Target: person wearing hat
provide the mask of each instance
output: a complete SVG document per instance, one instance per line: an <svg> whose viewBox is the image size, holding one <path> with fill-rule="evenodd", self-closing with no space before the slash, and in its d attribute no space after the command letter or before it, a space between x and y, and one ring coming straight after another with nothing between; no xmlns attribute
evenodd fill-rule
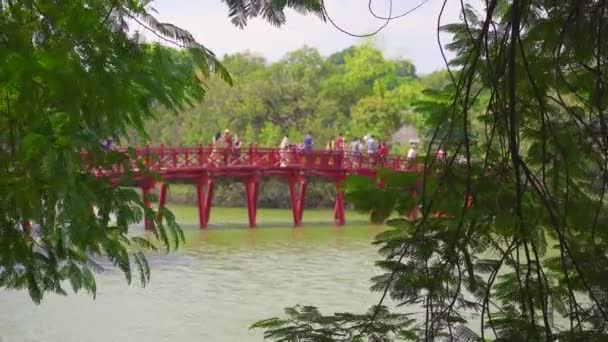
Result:
<svg viewBox="0 0 608 342"><path fill-rule="evenodd" d="M308 152L312 151L313 146L313 142L312 133L310 130L307 135L305 137L303 143L303 149Z"/></svg>
<svg viewBox="0 0 608 342"><path fill-rule="evenodd" d="M208 160L209 162L214 164L219 165L223 162L222 155L223 144L221 134L218 130L213 139L212 150Z"/></svg>
<svg viewBox="0 0 608 342"><path fill-rule="evenodd" d="M232 154L233 140L230 132L229 129L225 129L224 134L223 141L224 139L224 148L225 162L227 165L230 161L230 158Z"/></svg>

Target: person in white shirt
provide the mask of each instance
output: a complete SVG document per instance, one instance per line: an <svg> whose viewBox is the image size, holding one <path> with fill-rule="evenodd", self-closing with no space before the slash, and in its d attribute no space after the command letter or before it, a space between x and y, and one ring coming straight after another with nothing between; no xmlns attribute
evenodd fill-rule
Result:
<svg viewBox="0 0 608 342"><path fill-rule="evenodd" d="M287 135L285 135L282 140L279 146L280 149L286 149L289 145L289 140Z"/></svg>
<svg viewBox="0 0 608 342"><path fill-rule="evenodd" d="M358 161L361 150L360 142L358 138L354 137L352 141L350 142L349 147L349 158L354 167L358 164Z"/></svg>
<svg viewBox="0 0 608 342"><path fill-rule="evenodd" d="M409 160L415 160L417 156L417 152L415 148L416 147L412 145L409 150L407 154L408 161Z"/></svg>
<svg viewBox="0 0 608 342"><path fill-rule="evenodd" d="M282 140L279 146L279 150L280 164L281 167L284 167L288 165L291 159L289 153L290 155L289 147L290 145L289 140L287 135L285 135Z"/></svg>
<svg viewBox="0 0 608 342"><path fill-rule="evenodd" d="M368 161L370 164L370 166L375 164L375 157L377 150L377 145L376 140L375 140L373 135L368 135L368 137L366 141L368 157Z"/></svg>
<svg viewBox="0 0 608 342"><path fill-rule="evenodd" d="M349 144L349 151L351 155L356 155L360 152L359 145L359 141L357 138L353 138L353 139Z"/></svg>
<svg viewBox="0 0 608 342"><path fill-rule="evenodd" d="M411 168L415 167L416 160L417 156L417 152L414 144L411 144L411 146L407 154L407 157L408 167Z"/></svg>

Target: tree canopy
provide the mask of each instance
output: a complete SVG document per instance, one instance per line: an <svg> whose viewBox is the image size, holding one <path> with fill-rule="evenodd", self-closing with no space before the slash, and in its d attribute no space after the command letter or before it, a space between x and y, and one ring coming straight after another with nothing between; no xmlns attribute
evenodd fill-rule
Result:
<svg viewBox="0 0 608 342"><path fill-rule="evenodd" d="M171 111L159 109L156 121L148 123L149 143L154 144L209 144L214 134L227 128L237 133L246 144L256 144L262 146L277 146L284 134L288 134L292 141L299 141L309 130L315 132L314 137L317 148L322 148L340 132L350 137L361 137L371 132L382 139L389 140L402 125L420 123L415 107L422 96L422 78L416 77L414 64L404 59L389 60L385 58L380 50L368 43L348 48L329 57L323 57L316 49L306 46L288 53L280 60L270 63L262 57L247 52L223 56L221 62L230 71L235 84L231 87L215 77L208 82L209 90L204 100L174 115ZM336 62L335 56L343 53L344 59Z"/></svg>

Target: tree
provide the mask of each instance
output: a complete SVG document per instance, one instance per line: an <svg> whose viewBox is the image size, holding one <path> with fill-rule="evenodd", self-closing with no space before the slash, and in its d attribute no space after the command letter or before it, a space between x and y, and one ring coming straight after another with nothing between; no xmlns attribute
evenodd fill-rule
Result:
<svg viewBox="0 0 608 342"><path fill-rule="evenodd" d="M416 123L417 115L414 110L415 106L422 97L422 88L418 82L407 82L394 89L387 91L385 87L382 83L376 83L374 89L374 94L370 96L362 98L356 105L352 107L352 116L356 125L355 131L359 137L364 135L372 132L377 137L387 140L400 128L405 124L412 124Z"/></svg>
<svg viewBox="0 0 608 342"><path fill-rule="evenodd" d="M94 171L124 162L125 155L101 149L100 141L110 136L125 137L132 129L145 136L145 122L153 119L155 109L161 107L174 112L193 102L200 101L212 73L229 82L228 73L209 50L194 40L191 34L172 24L159 22L151 13L150 0L132 1L0 1L0 128L0 209L0 287L5 288L27 288L32 299L38 303L48 291L65 294L66 280L75 292L82 289L95 293L96 287L93 273L101 269L97 257L107 258L125 274L127 281L131 281L133 263L139 272L142 285L148 282L150 273L142 250L157 248L157 242L127 235L128 226L141 220L144 215L152 219L155 238L167 249L177 246L183 237L170 212L164 211L165 221L161 223L133 190L112 186L107 179L95 178ZM288 7L304 12L319 9L320 3L315 1L269 2L227 1L234 20L244 26L246 19L260 14L278 26L284 19L283 10ZM147 44L137 35L130 34L128 24L133 21L166 42L179 47L178 51L156 44Z"/></svg>
<svg viewBox="0 0 608 342"><path fill-rule="evenodd" d="M603 227L608 216L605 205L607 147L605 121L605 87L607 51L603 37L606 33L606 1L547 2L490 0L481 15L466 5L459 23L442 26L453 38L448 46L457 56L449 63L451 84L441 91L428 92L421 105L430 112L437 129L429 130L425 175L421 179L411 174L382 174L384 187L378 189L377 182L361 178L350 178L346 194L360 209L380 213L383 217L422 208L418 220L399 218L387 221L391 229L379 235L376 241L384 258L377 264L385 273L374 278L373 290L382 293L381 305L386 295L399 305L393 322L385 323L386 313L382 306L373 307L370 316L340 314L325 316L313 308L288 311L289 320L271 319L253 326L265 329L267 337L277 340L322 341L329 340L432 340L563 341L598 341L608 339L608 289L606 285L608 232ZM433 158L436 145L450 142L447 162L439 163ZM409 325L398 324L412 315L400 310L404 306L423 313ZM463 156L461 163L454 163L457 155ZM414 189L418 195L414 200L410 194Z"/></svg>
<svg viewBox="0 0 608 342"><path fill-rule="evenodd" d="M355 51L357 50L357 46L350 46L350 47L334 53L330 55L327 59L327 63L330 64L338 66L345 64L346 58L347 56L351 56L354 55Z"/></svg>
<svg viewBox="0 0 608 342"><path fill-rule="evenodd" d="M451 79L448 70L439 70L426 75L421 76L420 79L425 88L430 89L439 90L450 84L451 84Z"/></svg>

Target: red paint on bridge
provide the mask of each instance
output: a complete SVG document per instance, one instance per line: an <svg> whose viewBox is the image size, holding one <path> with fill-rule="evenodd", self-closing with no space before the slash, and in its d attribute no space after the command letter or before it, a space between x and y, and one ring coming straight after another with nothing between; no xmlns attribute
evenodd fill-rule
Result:
<svg viewBox="0 0 608 342"><path fill-rule="evenodd" d="M375 178L379 168L386 168L400 172L418 172L416 163L409 163L405 157L389 155L381 159L378 154L357 153L351 154L340 151L317 151L299 152L295 150L283 150L276 148L263 148L251 147L241 150L234 149L228 150L214 149L210 147L166 147L162 146L155 147L135 148L133 157L129 159L131 169L135 177L136 185L142 188L145 206L150 207L149 193L157 181L139 171L142 162L147 169L160 174L162 180L159 198L159 208L163 208L166 202L167 192L166 183L193 183L197 189L199 224L201 228L207 228L210 218L215 181L221 177L245 183L246 199L250 227L256 227L257 200L260 181L265 177L281 178L287 182L290 194L294 226L299 226L302 222L306 196L307 180L314 177L326 179L336 185L336 192L334 210L334 222L338 225L345 225L345 211L343 183L348 175L361 175ZM109 170L97 171L97 176L110 178L116 183L120 183L126 169L118 165ZM151 229L151 223L146 218L145 229ZM162 219L160 209L157 216Z"/></svg>

